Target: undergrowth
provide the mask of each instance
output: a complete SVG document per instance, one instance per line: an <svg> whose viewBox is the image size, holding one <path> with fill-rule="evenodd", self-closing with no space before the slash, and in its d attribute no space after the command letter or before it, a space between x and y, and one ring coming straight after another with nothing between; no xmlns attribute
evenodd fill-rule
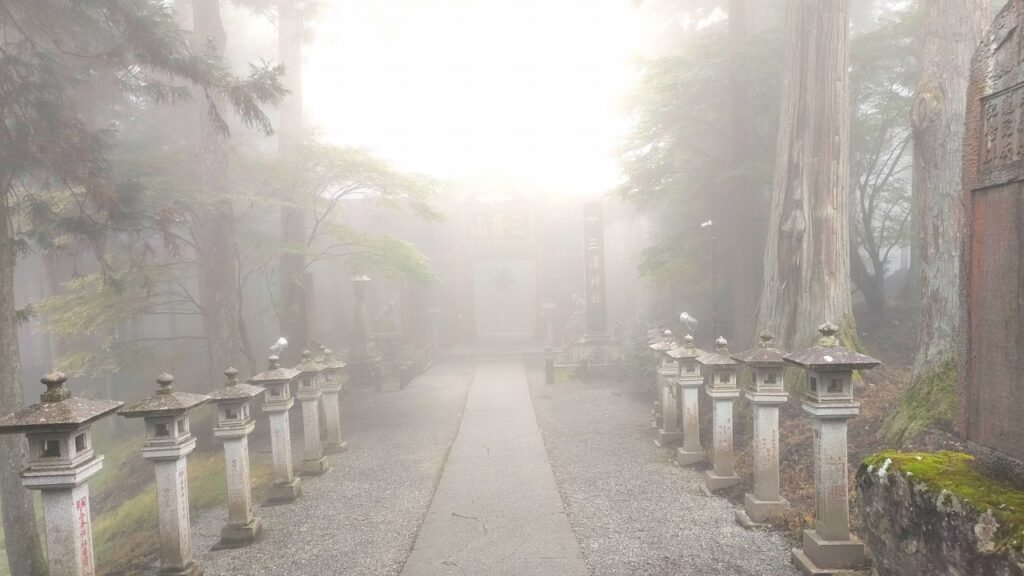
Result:
<svg viewBox="0 0 1024 576"><path fill-rule="evenodd" d="M913 379L904 392L895 410L886 420L884 431L887 440L893 443L900 444L914 439L926 429L937 424L951 424L955 414L955 391L956 373L954 359L949 359L924 375Z"/></svg>

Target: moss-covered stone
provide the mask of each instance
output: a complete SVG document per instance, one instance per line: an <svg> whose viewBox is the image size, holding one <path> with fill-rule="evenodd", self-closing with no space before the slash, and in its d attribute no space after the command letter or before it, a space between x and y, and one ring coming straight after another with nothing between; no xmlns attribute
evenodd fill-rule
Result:
<svg viewBox="0 0 1024 576"><path fill-rule="evenodd" d="M913 439L930 426L938 424L948 424L952 422L955 412L955 393L956 371L954 360L950 358L933 369L915 378L903 393L896 409L886 420L884 431L889 441L899 443Z"/></svg>
<svg viewBox="0 0 1024 576"><path fill-rule="evenodd" d="M908 453L886 451L867 458L858 471L856 505L861 518L861 536L872 552L875 573L883 576L1024 576L1024 493L1007 487L986 477L974 468L971 456L953 452L925 453Z"/></svg>
<svg viewBox="0 0 1024 576"><path fill-rule="evenodd" d="M974 458L967 454L946 451L935 453L908 453L893 451L885 451L868 458L864 462L870 471L879 470L888 465L887 472L898 472L904 474L912 484L920 484L939 495L945 493L957 499L959 504L972 507L981 514L989 512L999 524L994 542L996 549L1011 547L1024 551L1024 492L1004 486L985 476L972 466ZM948 504L944 497L939 505Z"/></svg>

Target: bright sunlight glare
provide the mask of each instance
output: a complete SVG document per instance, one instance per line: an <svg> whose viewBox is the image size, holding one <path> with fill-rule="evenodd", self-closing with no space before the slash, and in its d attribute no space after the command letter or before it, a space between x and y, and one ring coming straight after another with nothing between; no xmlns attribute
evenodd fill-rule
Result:
<svg viewBox="0 0 1024 576"><path fill-rule="evenodd" d="M542 189L567 194L604 193L620 179L613 153L627 126L622 102L634 81L634 63L641 36L638 15L629 0L520 0L512 3L489 0L373 0L326 7L327 13L317 21L312 42L306 49L305 86L308 121L331 143L362 146L401 167L447 179L463 179L481 175L506 177Z"/></svg>

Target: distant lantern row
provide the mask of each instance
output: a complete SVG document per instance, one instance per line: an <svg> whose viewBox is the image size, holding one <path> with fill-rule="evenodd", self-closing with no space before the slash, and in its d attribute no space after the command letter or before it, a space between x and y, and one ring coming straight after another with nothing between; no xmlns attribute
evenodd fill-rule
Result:
<svg viewBox="0 0 1024 576"><path fill-rule="evenodd" d="M670 331L651 331L650 348L658 358L657 376L660 398L655 404L653 427L657 446L680 446L676 450L676 462L683 467L703 462L706 457L700 441L699 389L703 387L713 405L711 454L712 466L705 474L704 492L708 495L740 483L734 468L733 435L733 402L741 395L738 383L741 367L750 367L750 378L746 396L753 408L754 490L745 496L743 508L736 513L737 522L747 528L761 526L772 517L782 514L789 505L780 494L779 451L779 409L789 398L784 385L784 370L787 365L805 369L808 385L802 401L804 410L814 419L815 527L803 531L802 549L793 549L793 562L804 574L826 574L860 566L865 561L864 546L850 533L847 452L847 421L859 414L859 403L853 398L853 371L875 368L879 361L839 345L837 326L829 321L819 327L820 339L817 345L789 355L774 347L772 334L762 334L758 347L741 353L730 353L725 338L716 339L714 352L705 352L694 347L694 339L687 334L679 344Z"/></svg>
<svg viewBox="0 0 1024 576"><path fill-rule="evenodd" d="M253 513L248 437L256 426L251 414L251 401L264 394L263 411L269 415L275 476L269 499L276 502L291 502L301 495L301 485L293 470L288 415L294 403L291 391L293 382L302 407L305 444L301 471L307 475L324 474L329 468L321 442L320 403L325 413L324 431L328 449L339 450L345 447L341 432L339 397L345 363L335 359L329 349L321 348L317 359L305 350L302 361L292 369L280 368L278 356L270 356L268 369L240 384L237 369L227 368L225 386L209 395L180 392L173 388L174 378L168 374L159 375L155 394L128 406L116 401L76 398L64 387L67 377L57 371L41 379L46 388L39 403L0 419L0 434L25 433L29 446L28 465L21 475L25 487L41 491L50 576L90 576L95 575L88 482L102 467L103 456L93 451L90 427L96 421L115 412L127 418L143 418L147 437L141 455L154 463L159 524L161 574L196 576L203 574L191 548L187 458L197 443L190 430L189 413L195 408L209 402L217 405L217 421L212 432L223 442L226 468L228 517L218 547L240 547L256 541L262 526Z"/></svg>

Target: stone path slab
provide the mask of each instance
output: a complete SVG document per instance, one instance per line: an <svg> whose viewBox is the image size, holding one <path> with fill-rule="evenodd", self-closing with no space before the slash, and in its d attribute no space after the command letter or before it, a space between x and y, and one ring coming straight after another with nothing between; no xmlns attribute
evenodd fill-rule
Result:
<svg viewBox="0 0 1024 576"><path fill-rule="evenodd" d="M522 362L518 359L480 359L477 365L460 429L412 552L402 572L402 576L467 575L479 576L583 576L589 573L566 515L554 478L535 415Z"/></svg>

